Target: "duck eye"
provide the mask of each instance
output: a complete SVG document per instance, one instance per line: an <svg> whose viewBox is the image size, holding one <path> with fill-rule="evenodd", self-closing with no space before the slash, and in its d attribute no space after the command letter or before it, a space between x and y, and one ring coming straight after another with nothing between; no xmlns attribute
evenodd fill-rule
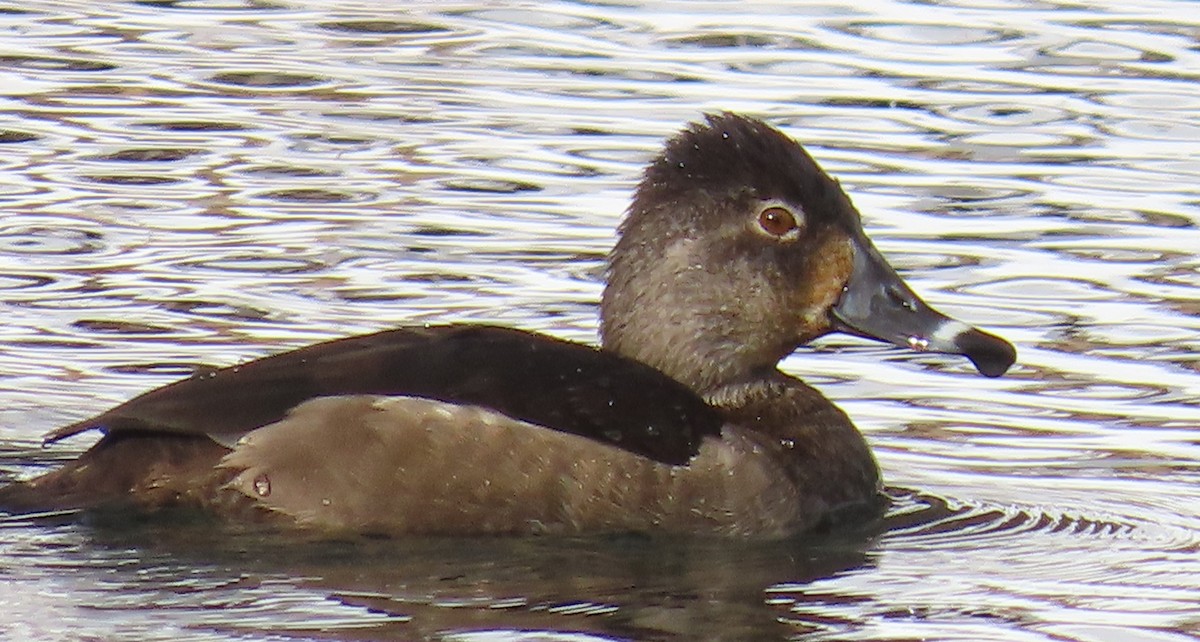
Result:
<svg viewBox="0 0 1200 642"><path fill-rule="evenodd" d="M762 230L773 237L782 238L798 228L796 219L792 212L782 206L770 206L761 211L758 218L758 223Z"/></svg>

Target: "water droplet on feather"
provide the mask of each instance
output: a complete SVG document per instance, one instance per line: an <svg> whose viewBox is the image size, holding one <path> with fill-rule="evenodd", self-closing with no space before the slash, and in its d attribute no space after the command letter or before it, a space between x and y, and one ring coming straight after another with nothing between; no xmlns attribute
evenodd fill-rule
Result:
<svg viewBox="0 0 1200 642"><path fill-rule="evenodd" d="M266 497L270 495L271 491L271 485L269 477L264 472L255 477L253 481L253 488L257 495L261 497Z"/></svg>

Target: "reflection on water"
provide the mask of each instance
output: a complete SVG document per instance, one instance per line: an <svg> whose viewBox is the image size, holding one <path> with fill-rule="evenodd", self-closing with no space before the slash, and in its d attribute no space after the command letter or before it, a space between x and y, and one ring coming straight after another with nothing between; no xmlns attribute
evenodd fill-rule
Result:
<svg viewBox="0 0 1200 642"><path fill-rule="evenodd" d="M282 630L298 636L330 637L391 636L406 640L451 633L447 639L490 639L482 629L587 633L609 639L705 638L708 631L721 630L736 640L771 632L782 638L791 628L772 621L772 616L789 617L784 603L764 605L763 579L781 586L870 566L859 538L843 541L749 543L718 540L659 540L636 537L360 540L353 542L311 542L283 533L246 532L184 517L178 521L137 524L90 524L82 528L42 530L38 544L23 550L13 547L16 555L43 555L48 544L62 557L86 556L89 561L76 579L91 602L102 603L114 620L146 626L171 617L186 624L169 639L205 639L210 635ZM46 606L61 624L86 621L88 611L65 603Z"/></svg>
<svg viewBox="0 0 1200 642"><path fill-rule="evenodd" d="M186 519L141 524L0 522L0 629L8 639L415 639L692 639L1185 640L1199 635L1200 355L1197 41L1200 25L1187 2L1065 4L1015 1L856 5L647 3L643 6L344 5L252 2L25 3L0 7L0 428L0 477L31 475L86 448L86 440L45 451L36 447L40 433L208 364L226 364L286 347L406 322L487 320L593 341L604 254L637 172L662 138L704 110L733 109L764 117L799 138L848 187L878 243L927 301L1017 342L1021 365L1005 379L983 380L964 362L834 336L784 362L837 400L868 434L891 485L896 506L880 528L816 541L761 543L620 539L309 542Z"/></svg>

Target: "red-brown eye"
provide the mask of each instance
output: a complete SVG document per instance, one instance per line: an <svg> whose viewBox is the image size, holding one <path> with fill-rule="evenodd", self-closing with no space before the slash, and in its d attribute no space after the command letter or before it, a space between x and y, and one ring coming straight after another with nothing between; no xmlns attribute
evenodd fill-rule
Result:
<svg viewBox="0 0 1200 642"><path fill-rule="evenodd" d="M782 238L797 229L798 225L795 217L792 212L783 207L777 206L766 207L759 215L758 223L762 230L772 236Z"/></svg>

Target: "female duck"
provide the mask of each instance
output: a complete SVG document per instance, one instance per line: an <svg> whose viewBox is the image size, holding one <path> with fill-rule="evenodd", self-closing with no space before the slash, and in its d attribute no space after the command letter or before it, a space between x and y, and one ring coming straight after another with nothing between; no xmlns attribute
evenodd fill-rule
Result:
<svg viewBox="0 0 1200 642"><path fill-rule="evenodd" d="M366 533L509 533L625 531L781 535L809 530L846 512L878 509L880 476L868 446L844 413L814 389L776 369L780 359L814 338L838 329L916 349L966 355L988 377L1003 374L1016 358L1011 344L933 311L906 286L868 240L850 199L798 144L758 120L722 113L674 136L644 172L612 253L601 308L602 349L510 329L471 325L406 328L332 341L191 377L49 434L48 443L91 429L102 430L104 438L76 460L44 476L0 489L0 508L13 512L128 506L141 509L194 504L220 513L268 515L309 528Z"/></svg>

